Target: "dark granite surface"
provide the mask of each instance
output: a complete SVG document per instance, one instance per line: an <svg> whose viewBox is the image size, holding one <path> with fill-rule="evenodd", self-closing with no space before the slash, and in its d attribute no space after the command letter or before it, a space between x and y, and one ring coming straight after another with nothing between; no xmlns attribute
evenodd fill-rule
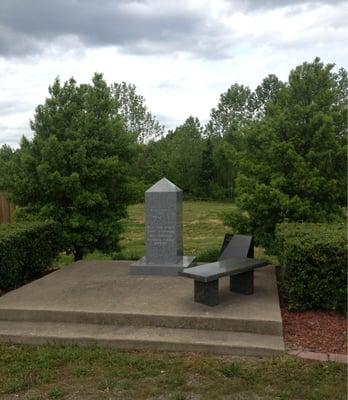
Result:
<svg viewBox="0 0 348 400"><path fill-rule="evenodd" d="M269 263L265 261L251 258L234 257L229 259L201 265L194 267L188 268L181 272L178 272L180 276L188 277L202 282L208 282L219 278L228 275L232 275L237 274L248 271L252 269L262 267L268 265Z"/></svg>
<svg viewBox="0 0 348 400"><path fill-rule="evenodd" d="M234 235L225 235L224 243L223 244L223 248L219 257L219 261L228 259L236 257L243 257L254 258L254 248L253 237L249 235L244 235L236 234Z"/></svg>
<svg viewBox="0 0 348 400"><path fill-rule="evenodd" d="M215 306L219 304L219 283L218 279L213 281L207 282L194 281L194 301L203 304L210 306Z"/></svg>
<svg viewBox="0 0 348 400"><path fill-rule="evenodd" d="M163 178L145 192L145 220L146 256L131 265L130 275L148 275L177 276L179 271L192 265L195 257L183 256L183 242L182 203L183 195L182 190L165 178Z"/></svg>

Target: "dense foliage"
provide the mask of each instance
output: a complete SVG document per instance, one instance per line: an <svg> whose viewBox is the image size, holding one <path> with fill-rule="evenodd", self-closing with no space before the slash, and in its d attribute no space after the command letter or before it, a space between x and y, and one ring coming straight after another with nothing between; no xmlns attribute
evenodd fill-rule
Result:
<svg viewBox="0 0 348 400"><path fill-rule="evenodd" d="M163 128L148 110L143 97L137 93L134 84L115 83L108 87L100 75L95 75L92 85L77 85L73 79L61 86L58 79L50 89L50 97L37 110L32 126L35 134L32 142L23 139L20 150L14 151L7 147L0 148L0 189L13 193L15 201L29 212L56 219L63 224L67 250L73 251L78 258L92 249L111 250L116 247L121 227L119 221L126 215L125 208L129 202L143 201L144 190L164 176L182 188L186 197L198 199L228 200L236 203L239 208L225 217L225 222L236 232L254 234L256 243L265 247L268 252L274 252L275 225L284 221L333 222L342 219L342 211L346 205L347 114L347 71L343 69L336 70L333 64L326 65L317 58L311 62L306 62L291 71L287 82L282 82L273 74L268 75L253 91L247 86L234 83L222 94L216 107L212 109L210 119L205 126L192 115L181 125L163 136Z"/></svg>
<svg viewBox="0 0 348 400"><path fill-rule="evenodd" d="M0 148L0 191L4 191L6 192L11 185L13 176L13 169L14 161L18 153L9 146L5 145Z"/></svg>
<svg viewBox="0 0 348 400"><path fill-rule="evenodd" d="M282 268L282 288L286 297L289 309L294 310L301 310L312 309L345 310L347 298L347 239L346 226L342 224L285 223L284 223L277 226L278 255Z"/></svg>
<svg viewBox="0 0 348 400"><path fill-rule="evenodd" d="M264 115L261 119L256 120L243 131L243 147L238 155L239 163L236 183L238 211L226 218L227 222L239 232L252 232L256 237L256 241L272 252L275 225L285 220L318 222L335 221L341 215L341 207L346 205L347 112L345 100L346 94L341 88L347 84L347 72L341 69L338 74L332 72L333 65L324 65L318 58L312 63L305 63L291 71L288 83L279 89L273 100L267 104Z"/></svg>
<svg viewBox="0 0 348 400"><path fill-rule="evenodd" d="M7 224L0 225L0 289L14 287L32 278L46 270L50 267L53 260L58 254L61 244L61 228L59 224L51 221L47 222L37 222L27 222Z"/></svg>
<svg viewBox="0 0 348 400"><path fill-rule="evenodd" d="M139 179L144 181L145 185L149 186L164 176L173 181L177 185L183 189L186 194L200 196L200 187L199 183L202 163L203 140L202 135L203 130L197 118L189 117L184 124L176 128L174 132L169 132L167 136L161 140L156 142L152 141L147 145L143 146L138 155L136 169Z"/></svg>
<svg viewBox="0 0 348 400"><path fill-rule="evenodd" d="M126 208L132 199L132 185L129 160L132 158L136 136L126 130L123 121L118 112L118 103L100 74L95 74L92 84L79 85L72 79L62 85L57 78L49 90L50 96L43 105L39 105L31 125L34 135L32 140L22 139L16 175L10 188L14 200L26 213L52 219L60 223L63 229L64 249L74 253L75 260L81 259L87 252L97 249L107 252L116 249L122 227L120 220L126 216Z"/></svg>

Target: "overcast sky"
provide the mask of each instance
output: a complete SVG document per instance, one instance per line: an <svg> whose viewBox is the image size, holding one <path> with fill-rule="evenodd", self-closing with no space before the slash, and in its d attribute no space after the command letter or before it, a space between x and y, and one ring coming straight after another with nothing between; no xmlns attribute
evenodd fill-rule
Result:
<svg viewBox="0 0 348 400"><path fill-rule="evenodd" d="M80 83L90 81L94 72L103 72L108 83L125 81L136 84L139 93L145 97L148 108L168 129L180 124L191 114L207 122L211 108L217 105L220 95L233 83L245 84L253 88L270 73L275 73L281 80L286 80L291 69L304 61L312 61L317 55L324 61L348 69L348 0L328 0L307 1L289 0L114 0L0 0L0 144L18 145L22 135L33 137L28 124L37 105L44 102L48 87L58 75L63 81L72 76Z"/></svg>

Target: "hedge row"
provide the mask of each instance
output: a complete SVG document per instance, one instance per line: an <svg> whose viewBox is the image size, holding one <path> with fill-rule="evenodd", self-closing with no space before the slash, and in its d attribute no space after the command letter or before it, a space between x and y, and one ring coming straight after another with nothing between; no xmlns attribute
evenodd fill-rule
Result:
<svg viewBox="0 0 348 400"><path fill-rule="evenodd" d="M48 269L51 265L54 258L58 255L61 241L61 232L60 225L54 222L39 222L28 222L0 225L0 289L14 287L26 281Z"/></svg>
<svg viewBox="0 0 348 400"><path fill-rule="evenodd" d="M287 301L290 310L322 309L327 310L346 310L347 292L347 239L346 226L342 224L287 223L278 225L276 233L278 244L278 255L282 270L282 289Z"/></svg>

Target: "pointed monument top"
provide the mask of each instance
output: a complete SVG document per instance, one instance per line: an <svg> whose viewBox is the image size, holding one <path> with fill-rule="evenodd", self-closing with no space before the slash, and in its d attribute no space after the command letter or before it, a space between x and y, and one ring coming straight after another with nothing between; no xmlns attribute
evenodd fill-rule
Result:
<svg viewBox="0 0 348 400"><path fill-rule="evenodd" d="M166 178L162 178L145 192L176 192L181 191L181 189L177 187L177 186L167 179Z"/></svg>

